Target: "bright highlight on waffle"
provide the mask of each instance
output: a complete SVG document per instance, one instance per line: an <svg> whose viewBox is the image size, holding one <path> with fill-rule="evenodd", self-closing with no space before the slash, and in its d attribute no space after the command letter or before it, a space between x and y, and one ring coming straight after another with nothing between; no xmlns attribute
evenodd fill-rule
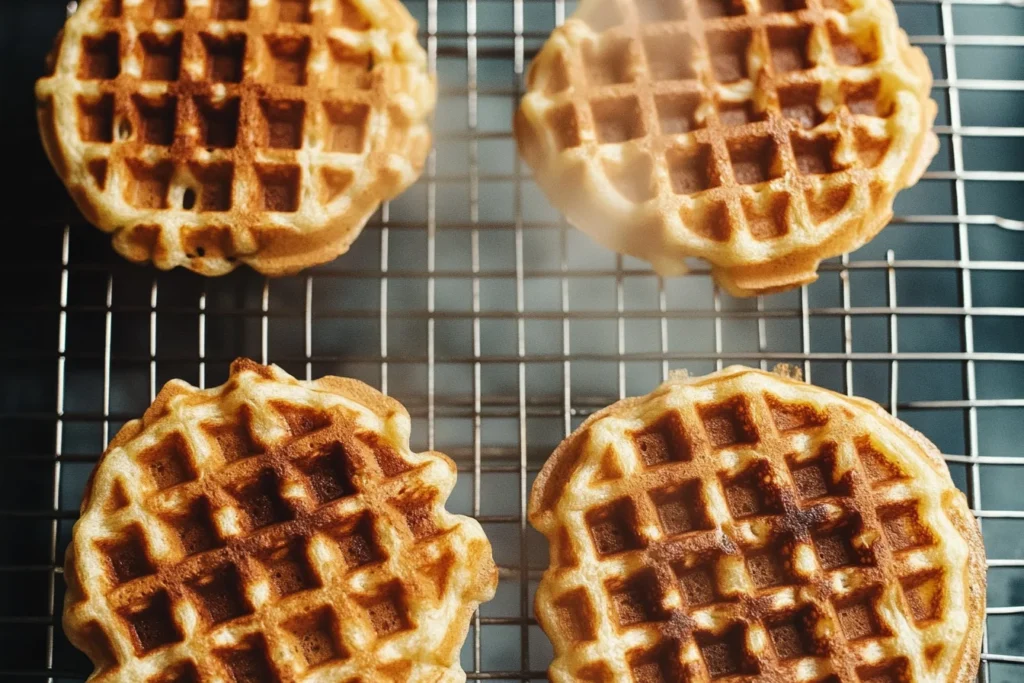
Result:
<svg viewBox="0 0 1024 683"><path fill-rule="evenodd" d="M555 30L529 68L526 93L515 119L516 140L540 187L572 223L610 248L650 261L661 275L684 273L688 256L708 260L718 283L734 295L744 296L788 289L814 281L819 261L862 246L887 224L896 192L917 182L939 146L930 128L938 108L930 98L931 74L923 51L910 46L889 0L583 0L571 18Z"/></svg>
<svg viewBox="0 0 1024 683"><path fill-rule="evenodd" d="M416 23L398 0L83 0L77 12L69 18L50 56L50 73L36 84L39 125L48 156L86 218L113 237L114 247L131 261L151 261L162 270L182 266L206 275L220 275L245 262L263 274L285 274L331 260L347 250L381 202L399 194L418 177L431 144L426 119L435 107L436 87L416 36Z"/></svg>
<svg viewBox="0 0 1024 683"><path fill-rule="evenodd" d="M868 400L847 397L776 374L736 366L701 378L671 380L647 396L621 401L591 417L555 451L537 478L530 495L529 520L551 542L551 560L536 593L535 613L555 648L549 675L553 682L688 683L758 681L813 683L969 683L976 676L985 612L985 560L979 527L935 446Z"/></svg>

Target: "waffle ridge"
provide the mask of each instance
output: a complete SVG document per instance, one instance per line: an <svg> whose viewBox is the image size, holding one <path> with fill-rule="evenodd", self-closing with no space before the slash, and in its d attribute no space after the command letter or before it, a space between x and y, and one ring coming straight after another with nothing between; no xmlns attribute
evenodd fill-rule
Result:
<svg viewBox="0 0 1024 683"><path fill-rule="evenodd" d="M917 182L939 147L931 129L938 107L930 98L932 75L922 50L910 46L889 0L583 0L574 14L553 33L528 69L527 91L513 121L518 147L542 190L573 224L610 248L648 260L662 276L687 272L686 258L698 257L710 262L715 280L740 297L789 289L815 280L818 261L860 247L888 223L896 192Z"/></svg>
<svg viewBox="0 0 1024 683"><path fill-rule="evenodd" d="M648 396L622 401L594 415L558 448L540 473L530 495L529 520L551 542L551 562L538 587L535 604L538 621L553 642L555 657L548 674L553 682L584 681L662 682L753 681L825 683L969 683L976 676L985 608L984 552L978 526L933 445L869 401L844 397L785 376L734 366L705 377L672 379Z"/></svg>
<svg viewBox="0 0 1024 683"><path fill-rule="evenodd" d="M112 236L115 249L131 261L151 261L161 270L182 266L205 275L223 275L244 262L265 275L289 274L330 260L347 251L380 203L397 195L418 178L432 142L428 122L436 101L436 80L427 71L426 54L416 40L417 23L398 0L84 0L62 30L49 57L48 72L36 85L38 122L46 152L85 218Z"/></svg>
<svg viewBox="0 0 1024 683"><path fill-rule="evenodd" d="M166 385L142 420L130 421L114 439L90 479L66 558L65 630L73 644L87 653L96 667L90 681L109 682L420 681L465 681L458 654L477 604L493 597L498 579L489 544L476 520L448 513L443 506L457 478L454 463L441 453L409 451L409 416L401 405L357 381L330 377L299 383L278 368L242 359L234 363L226 385L203 391L176 380Z"/></svg>

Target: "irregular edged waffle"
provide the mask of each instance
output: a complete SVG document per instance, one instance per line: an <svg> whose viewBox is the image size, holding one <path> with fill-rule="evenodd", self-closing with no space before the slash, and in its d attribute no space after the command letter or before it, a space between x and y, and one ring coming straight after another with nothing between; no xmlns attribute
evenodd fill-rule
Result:
<svg viewBox="0 0 1024 683"><path fill-rule="evenodd" d="M683 274L687 256L709 260L716 280L733 295L746 296L787 289L814 281L819 261L862 246L888 223L896 191L916 183L939 147L931 127L938 107L929 97L932 77L924 52L909 45L890 0L582 0L570 20L555 30L528 70L526 95L514 120L519 152L533 169L538 184L572 223L608 247L647 260L663 275Z"/></svg>
<svg viewBox="0 0 1024 683"><path fill-rule="evenodd" d="M345 252L382 201L399 194L418 177L430 146L429 116L436 101L436 86L416 37L417 24L398 0L84 0L68 20L49 58L49 74L37 83L38 120L46 152L85 218L113 236L116 250L132 261L151 261L162 270L182 266L206 275L224 274L243 262L268 275L285 274L328 261Z"/></svg>
<svg viewBox="0 0 1024 683"><path fill-rule="evenodd" d="M311 382L298 382L278 368L243 360L234 362L226 385L203 391L177 380L167 383L143 418L128 423L112 441L90 479L67 554L64 626L70 641L89 655L96 668L91 681L136 683L355 681L437 682L465 681L458 655L476 605L493 597L498 579L489 544L476 520L448 513L443 506L456 481L455 463L440 453L409 451L410 418L402 405L355 380L327 377Z"/></svg>
<svg viewBox="0 0 1024 683"><path fill-rule="evenodd" d="M934 445L870 401L846 397L776 374L736 366L702 378L670 380L648 396L624 400L594 415L558 448L537 478L530 495L529 520L551 542L551 563L536 592L535 613L554 646L551 681L568 681L832 683L968 683L976 676L984 617L986 572L979 528Z"/></svg>

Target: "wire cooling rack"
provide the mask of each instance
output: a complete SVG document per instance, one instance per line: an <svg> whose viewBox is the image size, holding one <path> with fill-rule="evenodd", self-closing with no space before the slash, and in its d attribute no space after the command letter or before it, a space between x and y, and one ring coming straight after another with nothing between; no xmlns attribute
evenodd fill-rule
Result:
<svg viewBox="0 0 1024 683"><path fill-rule="evenodd" d="M525 522L525 503L533 478L556 443L591 412L623 396L648 392L675 367L699 374L734 363L766 366L797 362L814 383L874 399L937 443L983 526L989 560L989 607L980 680L1005 683L1024 679L1024 340L1024 10L1008 3L955 1L897 2L902 25L928 55L936 80L941 150L922 182L899 196L895 223L860 251L822 265L820 281L795 292L751 300L735 300L715 290L706 271L661 281L641 262L607 252L561 222L517 159L509 125L526 66L552 28L572 12L574 4L560 0L408 0L440 85L435 148L421 182L380 211L348 255L293 278L265 280L248 270L215 279L130 265L112 253L108 239L72 213L65 193L47 166L35 134L31 85L66 11L57 0L17 0L0 5L2 155L20 165L1 190L14 215L0 260L0 434L0 680L82 681L91 667L67 642L59 625L64 587L61 564L86 478L108 440L124 422L140 414L164 382L177 376L197 385L219 385L236 355L277 363L296 376L347 375L365 380L404 401L414 418L414 447L442 449L459 463L460 480L448 507L482 521L502 571L498 594L475 618L462 657L470 680L543 681L552 649L532 617L533 590L547 561L546 544Z"/></svg>

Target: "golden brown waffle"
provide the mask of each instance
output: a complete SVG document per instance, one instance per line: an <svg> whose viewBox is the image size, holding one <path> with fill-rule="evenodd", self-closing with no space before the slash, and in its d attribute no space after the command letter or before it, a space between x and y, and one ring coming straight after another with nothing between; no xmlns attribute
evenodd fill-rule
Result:
<svg viewBox="0 0 1024 683"><path fill-rule="evenodd" d="M569 21L555 30L528 70L527 91L514 121L518 146L540 186L569 221L608 247L647 260L664 276L685 272L687 256L709 260L716 280L731 293L742 296L787 289L814 281L819 260L862 246L888 223L896 191L916 183L939 147L930 127L938 109L930 98L931 74L924 53L910 46L889 0L583 0Z"/></svg>
<svg viewBox="0 0 1024 683"><path fill-rule="evenodd" d="M558 448L539 475L530 494L529 519L551 542L551 563L536 592L535 613L555 646L550 678L557 683L573 681L831 683L969 683L977 672L985 602L984 552L978 525L933 444L867 400L847 397L777 374L734 366L700 379L672 379L648 396L622 401L596 414Z"/></svg>
<svg viewBox="0 0 1024 683"><path fill-rule="evenodd" d="M286 274L333 259L346 251L381 202L396 195L418 178L431 142L426 120L435 105L436 86L416 37L416 23L399 0L84 0L64 28L49 59L50 73L37 83L38 119L47 154L85 217L113 237L115 249L133 262L150 260L161 269L183 266L205 275L220 275L245 262L266 275Z"/></svg>
<svg viewBox="0 0 1024 683"><path fill-rule="evenodd" d="M203 391L176 380L167 384L142 419L128 423L110 444L90 480L67 554L64 626L69 639L93 659L96 682L148 683L350 681L438 682L465 681L458 655L476 605L493 597L498 579L489 544L476 520L448 513L443 506L456 481L456 465L442 453L409 451L410 418L402 405L357 381L332 377L300 383L278 368L243 360L234 362L226 385Z"/></svg>

